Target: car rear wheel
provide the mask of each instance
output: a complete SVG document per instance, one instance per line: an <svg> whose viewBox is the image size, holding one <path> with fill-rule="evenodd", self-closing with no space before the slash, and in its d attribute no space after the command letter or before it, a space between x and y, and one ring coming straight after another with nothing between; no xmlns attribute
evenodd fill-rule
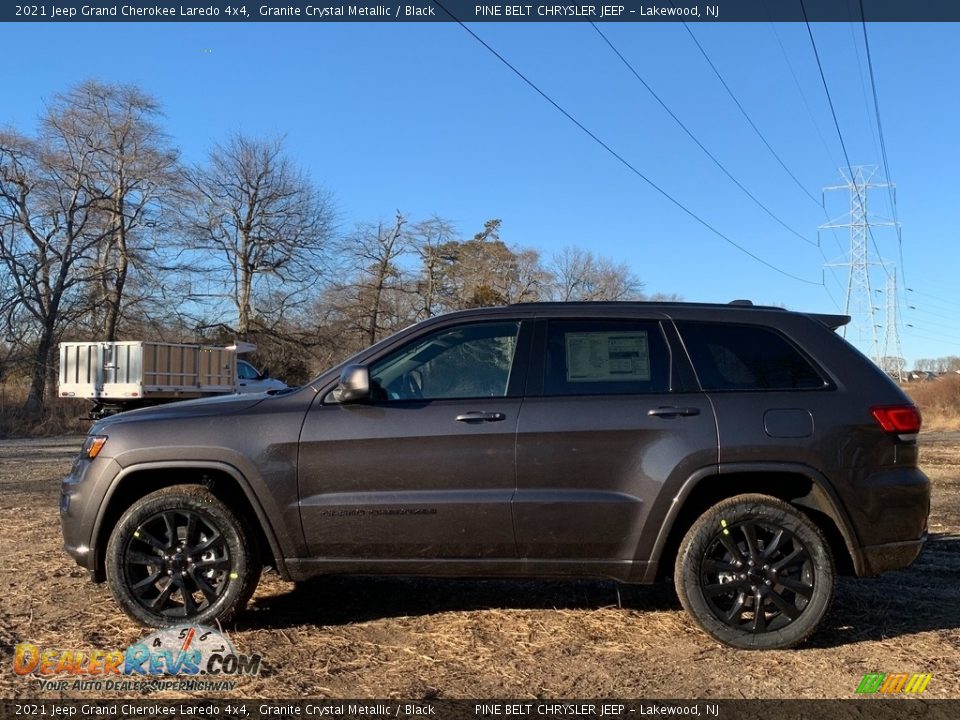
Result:
<svg viewBox="0 0 960 720"><path fill-rule="evenodd" d="M829 546L820 529L801 511L781 500L766 495L752 494L733 497L710 508L690 528L680 547L674 574L676 588L683 607L708 634L731 646L747 649L780 649L800 644L814 632L829 608L835 584L835 566Z"/></svg>
<svg viewBox="0 0 960 720"><path fill-rule="evenodd" d="M253 538L233 512L206 488L192 485L169 487L147 495L135 502L124 514L109 539L106 554L107 577L111 590L122 609L133 619L147 626L165 627L187 623L201 624L232 619L245 606L256 586L261 568Z"/></svg>

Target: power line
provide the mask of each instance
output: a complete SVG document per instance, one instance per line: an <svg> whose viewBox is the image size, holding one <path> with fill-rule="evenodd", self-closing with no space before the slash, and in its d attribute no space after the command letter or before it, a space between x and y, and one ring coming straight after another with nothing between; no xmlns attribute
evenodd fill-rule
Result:
<svg viewBox="0 0 960 720"><path fill-rule="evenodd" d="M753 253L717 229L650 179L578 120L542 90L532 81L475 33L441 3L436 1L437 6L532 89L565 117L622 164L660 194L690 217L729 244L756 261L780 274L802 283L822 287L822 282L814 282L793 274L776 266Z"/></svg>
<svg viewBox="0 0 960 720"><path fill-rule="evenodd" d="M956 300L948 300L932 294L916 290L912 288L906 288L907 291L913 293L935 300L945 303L949 305L956 309L958 304Z"/></svg>
<svg viewBox="0 0 960 720"><path fill-rule="evenodd" d="M907 309L914 311L920 315L937 317L941 319L953 321L955 327L957 319L956 314L951 315L947 315L924 308L919 308L914 305L908 305Z"/></svg>
<svg viewBox="0 0 960 720"><path fill-rule="evenodd" d="M922 333L918 332L914 325L907 323L906 326L906 332L918 337L929 340L936 340L956 346L960 343L960 337L947 335L929 336ZM938 332L932 330L929 332Z"/></svg>
<svg viewBox="0 0 960 720"><path fill-rule="evenodd" d="M786 65L813 127L830 162L835 165L832 154L821 131L792 64L785 47L776 28L776 24L770 20L770 26L784 59ZM840 241L835 228L831 228L831 233L841 255L845 251ZM830 219L822 199L818 203L814 197L815 202L821 207L829 223Z"/></svg>
<svg viewBox="0 0 960 720"><path fill-rule="evenodd" d="M812 46L822 82L828 101L833 121L848 168L853 169L847 150L839 124L835 108L824 73L823 67L810 24L804 2L804 0L800 0L800 3L809 37ZM867 227L871 241L878 256L882 258L882 254L879 249L872 231L868 223ZM889 278L890 274L886 267L881 266ZM854 186L856 190L856 184Z"/></svg>
<svg viewBox="0 0 960 720"><path fill-rule="evenodd" d="M810 194L803 185L789 169L764 136L742 105L686 22L683 25L720 82L730 97L737 106L754 131L781 166L800 188L821 210L829 223L831 219L823 203ZM817 247L831 275L841 292L846 292L837 278L834 268L829 265L829 261L818 241ZM837 235L836 229L831 227L831 232L837 246L842 254L844 251ZM840 306L824 283L828 295L835 306L840 310ZM781 42L781 50L785 53Z"/></svg>
<svg viewBox="0 0 960 720"><path fill-rule="evenodd" d="M861 17L861 23L873 99L883 165L885 177L888 183L892 183L892 176L890 171L884 133L883 130L871 50L869 42L864 12L863 0L859 0ZM906 289L906 280L904 270L902 243L902 234L898 217L898 211L893 186L888 184L888 193L897 233L900 276Z"/></svg>
<svg viewBox="0 0 960 720"><path fill-rule="evenodd" d="M840 306L838 301L834 297L826 283L824 282L822 285L829 298L838 312L844 312ZM835 276L831 272L831 275L837 283L840 288L842 293L843 289L839 284L839 282Z"/></svg>
<svg viewBox="0 0 960 720"><path fill-rule="evenodd" d="M857 72L857 78L860 88L860 93L865 112L866 126L869 133L869 137L875 154L880 155L880 150L878 144L877 132L870 119L871 115L870 107L864 77L864 69L859 46L857 39L854 22L850 22L848 26L855 55ZM850 5L850 0L847 0L847 4ZM852 8L848 8L853 14Z"/></svg>
<svg viewBox="0 0 960 720"><path fill-rule="evenodd" d="M960 316L957 312L956 305L950 306L933 301L922 299L918 300L908 296L907 307L918 312L933 315L938 315L946 319L952 320L956 323L960 320Z"/></svg>
<svg viewBox="0 0 960 720"><path fill-rule="evenodd" d="M813 243L785 224L745 188L704 146L666 104L595 23L591 22L592 26L615 54L669 115L716 165L744 192L769 215L785 228L806 242L816 247L825 263L829 262L819 243ZM820 208L829 222L830 218L824 206L811 195L774 150L736 97L685 21L684 26L705 59L731 98L765 146L802 191ZM840 306L824 281L821 284L834 306L841 312ZM831 275L841 292L845 292L832 267L828 267ZM842 252L835 230L833 230L834 238Z"/></svg>
<svg viewBox="0 0 960 720"><path fill-rule="evenodd" d="M591 25L609 47L636 78L676 123L728 178L739 188L759 207L768 215L788 231L810 245L817 245L789 226L754 195L715 157L660 97L594 22L590 21Z"/></svg>
<svg viewBox="0 0 960 720"><path fill-rule="evenodd" d="M834 162L833 155L822 133L801 85L778 32L775 23L771 21L770 26L780 48L786 64L808 115L830 162Z"/></svg>
<svg viewBox="0 0 960 720"><path fill-rule="evenodd" d="M683 25L720 82L726 91L757 135L784 170L804 193L823 211L828 221L830 220L822 203L817 201L789 169L767 140L739 101L686 22ZM632 65L624 57L608 38L592 21L591 24L611 49L678 124L724 172L756 202L761 204L738 182L726 170L703 146L643 79ZM828 297L839 312L843 310L824 281L822 285ZM831 276L842 293L844 289L837 278L834 269L828 266ZM825 263L829 262L818 241L815 245ZM834 238L842 252L835 230L833 230ZM804 241L809 241L801 236Z"/></svg>
<svg viewBox="0 0 960 720"><path fill-rule="evenodd" d="M925 318L922 320L923 326L929 325L934 327L928 329L932 329L936 328L937 331L943 330L954 331L958 330L957 325L953 323L945 323ZM914 323L916 326L916 321Z"/></svg>
<svg viewBox="0 0 960 720"><path fill-rule="evenodd" d="M725 80L687 23L683 22L684 27L708 64L730 97L746 120L771 154L799 188L805 194L817 205L822 207L821 203L807 189L799 180L773 148L742 105Z"/></svg>
<svg viewBox="0 0 960 720"><path fill-rule="evenodd" d="M803 0L800 0L801 7L804 15L806 26L813 50L822 82L828 101L831 112L834 125L836 129L842 150L845 159L848 167L852 166L849 158L832 99L821 62L819 54L808 18Z"/></svg>

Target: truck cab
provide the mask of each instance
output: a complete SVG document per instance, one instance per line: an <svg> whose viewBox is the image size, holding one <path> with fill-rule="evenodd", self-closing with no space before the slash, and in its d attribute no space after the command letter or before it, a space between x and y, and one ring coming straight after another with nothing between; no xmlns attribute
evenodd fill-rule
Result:
<svg viewBox="0 0 960 720"><path fill-rule="evenodd" d="M241 394L262 392L286 388L286 384L277 379L269 377L269 371L265 368L263 373L246 360L237 359L237 393Z"/></svg>

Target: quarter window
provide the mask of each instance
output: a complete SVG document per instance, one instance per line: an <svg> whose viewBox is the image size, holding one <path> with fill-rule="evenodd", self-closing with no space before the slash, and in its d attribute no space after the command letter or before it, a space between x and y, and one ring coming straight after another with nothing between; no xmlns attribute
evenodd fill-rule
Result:
<svg viewBox="0 0 960 720"><path fill-rule="evenodd" d="M704 391L731 390L812 389L825 387L825 381L809 362L784 338L772 330L756 326L690 322L676 322Z"/></svg>
<svg viewBox="0 0 960 720"><path fill-rule="evenodd" d="M668 392L670 387L670 354L659 324L654 321L571 321L551 321L548 327L545 366L544 395L638 394Z"/></svg>
<svg viewBox="0 0 960 720"><path fill-rule="evenodd" d="M373 399L386 401L502 397L507 395L519 329L519 322L495 322L470 324L441 330L419 339L375 363L370 369Z"/></svg>

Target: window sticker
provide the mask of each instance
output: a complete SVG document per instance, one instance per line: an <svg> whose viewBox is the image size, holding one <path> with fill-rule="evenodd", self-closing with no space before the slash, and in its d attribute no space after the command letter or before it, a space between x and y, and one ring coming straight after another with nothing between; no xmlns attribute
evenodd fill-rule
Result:
<svg viewBox="0 0 960 720"><path fill-rule="evenodd" d="M566 334L567 382L642 381L651 380L648 335L647 331L616 331L612 332L586 332Z"/></svg>

